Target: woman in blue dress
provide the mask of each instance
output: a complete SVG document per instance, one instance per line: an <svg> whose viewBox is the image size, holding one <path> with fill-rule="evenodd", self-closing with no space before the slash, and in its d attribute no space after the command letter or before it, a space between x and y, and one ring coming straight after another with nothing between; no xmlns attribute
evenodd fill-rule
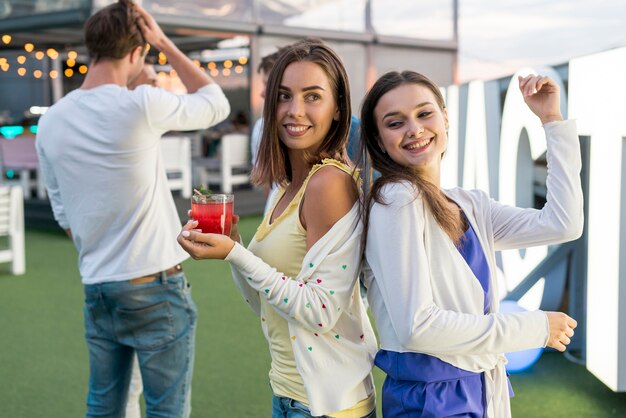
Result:
<svg viewBox="0 0 626 418"><path fill-rule="evenodd" d="M573 334L577 321L560 312L498 313L495 251L556 243L576 239L583 230L583 207L580 180L581 160L575 122L562 120L558 85L548 77L532 75L518 79L527 106L540 118L547 136L548 186L547 203L541 210L507 206L492 200L483 191L459 189L443 190L440 186L440 165L447 146L448 119L444 101L438 87L425 76L411 71L386 73L376 82L364 99L361 116L362 141L373 167L382 174L374 183L365 203L365 272L369 302L376 321L381 348L376 357L376 365L387 373L382 395L383 417L510 417L509 387L504 366L506 352L548 346L563 352Z"/></svg>

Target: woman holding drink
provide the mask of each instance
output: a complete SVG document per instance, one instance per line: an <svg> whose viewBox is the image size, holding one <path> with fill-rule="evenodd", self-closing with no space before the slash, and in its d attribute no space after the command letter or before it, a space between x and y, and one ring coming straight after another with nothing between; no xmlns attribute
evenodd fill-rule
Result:
<svg viewBox="0 0 626 418"><path fill-rule="evenodd" d="M508 380L506 376L504 352L547 346L563 351L573 335L576 321L560 312L498 313L495 251L564 242L580 236L583 224L583 209L580 179L581 160L575 122L561 120L558 85L548 77L530 75L518 81L527 105L541 120L547 136L548 186L547 203L541 210L512 207L498 203L481 191L460 189L442 190L440 186L440 165L447 146L448 121L444 100L438 87L422 74L406 71L386 73L371 88L363 102L361 118L363 143L375 169L382 175L373 185L365 204L365 271L369 302L376 321L381 347L376 356L376 365L387 373L382 395L384 417L510 417Z"/></svg>
<svg viewBox="0 0 626 418"><path fill-rule="evenodd" d="M178 239L181 246L196 259L226 259L231 263L234 279L244 297L261 320L261 325L269 345L272 361L269 377L273 394L272 417L307 417L324 415L334 417L375 417L375 397L371 371L376 340L359 293L358 277L360 260L361 223L359 218L358 189L346 152L346 146L351 114L349 84L343 64L334 51L320 41L305 40L284 48L269 77L265 100L263 134L253 180L260 185L278 184L280 189L248 248L241 246L235 227L231 236L198 233L195 222L191 221L184 227Z"/></svg>

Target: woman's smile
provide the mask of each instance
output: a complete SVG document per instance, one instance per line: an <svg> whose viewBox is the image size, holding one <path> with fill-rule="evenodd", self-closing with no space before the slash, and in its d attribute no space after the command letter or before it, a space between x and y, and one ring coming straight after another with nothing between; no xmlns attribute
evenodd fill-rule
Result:
<svg viewBox="0 0 626 418"><path fill-rule="evenodd" d="M287 124L283 125L287 134L293 137L297 137L302 136L308 132L309 128L311 128L312 127L308 125L294 124Z"/></svg>
<svg viewBox="0 0 626 418"><path fill-rule="evenodd" d="M412 141L409 143L403 146L403 148L413 153L420 153L424 151L432 142L432 137L430 138L424 138L417 140Z"/></svg>

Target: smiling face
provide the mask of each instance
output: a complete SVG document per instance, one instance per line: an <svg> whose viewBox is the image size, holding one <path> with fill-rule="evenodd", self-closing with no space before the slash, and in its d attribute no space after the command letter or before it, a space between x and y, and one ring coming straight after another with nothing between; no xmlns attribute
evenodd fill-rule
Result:
<svg viewBox="0 0 626 418"><path fill-rule="evenodd" d="M350 125L350 112L351 106L349 81L341 59L334 51L320 40L314 39L306 39L290 45L281 50L269 74L265 96L263 117L264 127L260 145L258 163L252 173L252 181L258 184L269 184L274 183L285 185L292 181L294 173L304 172L306 168L327 158L348 162L345 148Z"/></svg>
<svg viewBox="0 0 626 418"><path fill-rule="evenodd" d="M394 88L383 95L378 102L374 111L374 115L377 128L379 145L389 156L393 160L400 165L410 167L420 167L426 176L438 184L441 158L447 147L447 134L448 124L447 113L445 109L441 109L432 91L424 85L413 83L407 83Z"/></svg>
<svg viewBox="0 0 626 418"><path fill-rule="evenodd" d="M307 61L299 61L289 64L285 69L280 84L276 113L279 137L282 143L291 151L307 151L314 154L328 134L332 124L339 116L339 110L328 77L323 69L317 64Z"/></svg>

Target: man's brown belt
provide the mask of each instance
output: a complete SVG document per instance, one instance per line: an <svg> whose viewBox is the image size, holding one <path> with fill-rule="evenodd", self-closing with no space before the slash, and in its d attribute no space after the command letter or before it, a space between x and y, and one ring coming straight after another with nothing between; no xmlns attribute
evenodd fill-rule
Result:
<svg viewBox="0 0 626 418"><path fill-rule="evenodd" d="M147 283L151 282L155 280L159 277L161 273L155 273L153 274L129 280L130 283L135 284L140 284ZM166 276L172 275L182 271L182 265L178 264L166 270L165 271Z"/></svg>

